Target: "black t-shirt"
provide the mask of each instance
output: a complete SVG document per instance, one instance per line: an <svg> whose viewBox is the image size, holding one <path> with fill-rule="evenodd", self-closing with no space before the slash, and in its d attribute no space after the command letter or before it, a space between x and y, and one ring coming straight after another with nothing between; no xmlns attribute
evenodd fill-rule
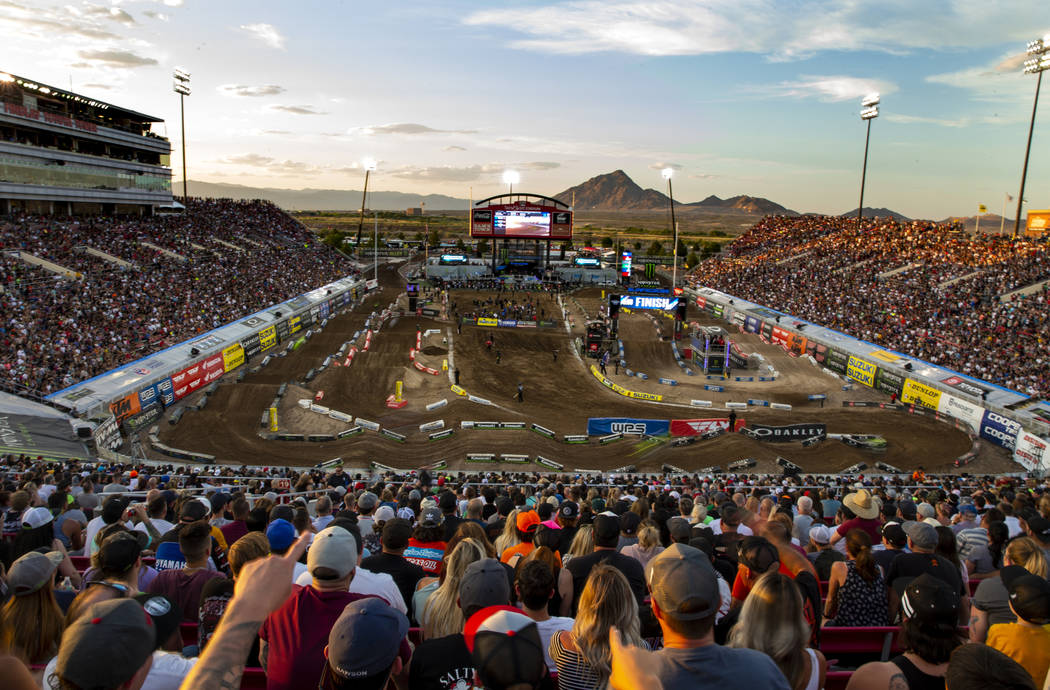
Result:
<svg viewBox="0 0 1050 690"><path fill-rule="evenodd" d="M897 557L906 553L902 550L896 549L884 549L886 550L872 551L871 555L876 564L882 567L884 575L888 574L892 564Z"/></svg>
<svg viewBox="0 0 1050 690"><path fill-rule="evenodd" d="M326 482L327 486L332 487L336 487L340 486L347 487L350 481L349 475L345 473L339 474L333 473L327 477Z"/></svg>
<svg viewBox="0 0 1050 690"><path fill-rule="evenodd" d="M621 554L612 550L599 550L583 556L574 557L566 567L572 575L573 583L573 593L572 616L575 617L581 595L592 568L596 565L604 563L619 570L627 579L640 607L645 607L644 600L647 595L645 583L644 572L638 560Z"/></svg>
<svg viewBox="0 0 1050 690"><path fill-rule="evenodd" d="M408 561L402 556L380 552L365 559L361 563L362 567L372 572L390 574L399 589L406 604L411 606L412 598L416 585L420 579L426 575L422 568L415 564Z"/></svg>
<svg viewBox="0 0 1050 690"><path fill-rule="evenodd" d="M563 555L569 552L572 542L578 531L578 527L564 527L560 530L559 537L559 553Z"/></svg>
<svg viewBox="0 0 1050 690"><path fill-rule="evenodd" d="M473 687L473 683L475 671L471 654L467 648L463 634L457 634L425 641L415 649L410 663L409 690L454 690Z"/></svg>
<svg viewBox="0 0 1050 690"><path fill-rule="evenodd" d="M454 515L444 515L444 526L445 532L444 537L444 541L449 541L453 537L459 526L464 520Z"/></svg>
<svg viewBox="0 0 1050 690"><path fill-rule="evenodd" d="M926 572L946 582L962 596L967 594L959 569L945 558L937 554L912 552L899 555L892 562L886 580L894 589L900 595L911 580Z"/></svg>

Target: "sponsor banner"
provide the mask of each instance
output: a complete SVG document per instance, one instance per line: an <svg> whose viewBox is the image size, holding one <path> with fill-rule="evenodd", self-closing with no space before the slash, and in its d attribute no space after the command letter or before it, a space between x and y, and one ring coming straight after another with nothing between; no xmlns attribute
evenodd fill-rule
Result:
<svg viewBox="0 0 1050 690"><path fill-rule="evenodd" d="M879 359L888 363L896 363L902 359L901 357L892 353L882 350L875 350L868 353L869 356Z"/></svg>
<svg viewBox="0 0 1050 690"><path fill-rule="evenodd" d="M672 311L676 309L679 301L677 297L664 297L632 295L621 295L620 302L621 308L651 310L659 310Z"/></svg>
<svg viewBox="0 0 1050 690"><path fill-rule="evenodd" d="M773 327L770 339L774 344L789 346L791 341L791 333L778 327Z"/></svg>
<svg viewBox="0 0 1050 690"><path fill-rule="evenodd" d="M1016 441L1019 433L1023 431L1021 425L1015 421L992 411L985 411L980 426L980 437L1007 449L1012 450L1016 449Z"/></svg>
<svg viewBox="0 0 1050 690"><path fill-rule="evenodd" d="M302 316L294 316L289 319L288 325L289 333L293 334L297 332L302 329Z"/></svg>
<svg viewBox="0 0 1050 690"><path fill-rule="evenodd" d="M240 344L244 352L244 356L246 360L256 355L261 351L259 335L258 334L254 334L242 340L241 339Z"/></svg>
<svg viewBox="0 0 1050 690"><path fill-rule="evenodd" d="M858 357L850 356L847 363L846 372L847 377L855 380L869 387L874 387L877 368L875 364L866 361Z"/></svg>
<svg viewBox="0 0 1050 690"><path fill-rule="evenodd" d="M849 357L844 353L829 349L827 353L826 364L827 368L836 373L841 374L845 374Z"/></svg>
<svg viewBox="0 0 1050 690"><path fill-rule="evenodd" d="M485 317L479 317L477 320L477 325L487 327L496 327L499 325L499 321L497 319Z"/></svg>
<svg viewBox="0 0 1050 690"><path fill-rule="evenodd" d="M174 399L179 400L191 394L201 386L204 374L201 361L187 367L172 375L171 379L173 387Z"/></svg>
<svg viewBox="0 0 1050 690"><path fill-rule="evenodd" d="M980 427L985 409L976 404L947 393L941 393L937 408L938 412L948 415L969 425L973 431L977 431Z"/></svg>
<svg viewBox="0 0 1050 690"><path fill-rule="evenodd" d="M161 407L157 403L153 403L146 407L141 408L140 413L124 420L123 424L128 430L133 432L151 424L157 420L160 416L162 411Z"/></svg>
<svg viewBox="0 0 1050 690"><path fill-rule="evenodd" d="M756 333L760 330L761 324L760 320L758 318L751 316L746 316L744 324L745 331L752 333Z"/></svg>
<svg viewBox="0 0 1050 690"><path fill-rule="evenodd" d="M517 324L517 320L505 320L501 319L497 322L499 327L505 327L514 328Z"/></svg>
<svg viewBox="0 0 1050 690"><path fill-rule="evenodd" d="M603 377L595 365L591 365L591 372L602 384L621 395L637 399L655 401L662 401L662 395L652 394L633 391L627 389Z"/></svg>
<svg viewBox="0 0 1050 690"><path fill-rule="evenodd" d="M990 393L992 389L960 376L953 375L941 380L941 383L957 389L962 392L969 394L975 397L982 398L985 394Z"/></svg>
<svg viewBox="0 0 1050 690"><path fill-rule="evenodd" d="M300 321L299 323L302 328L306 328L310 326L314 323L314 317L312 311L306 311L299 315Z"/></svg>
<svg viewBox="0 0 1050 690"><path fill-rule="evenodd" d="M828 349L825 345L817 344L811 342L810 345L814 346L811 353L815 360L820 364L825 364L828 356Z"/></svg>
<svg viewBox="0 0 1050 690"><path fill-rule="evenodd" d="M365 281L366 289L369 291L377 289L379 285L377 279L369 279Z"/></svg>
<svg viewBox="0 0 1050 690"><path fill-rule="evenodd" d="M773 327L772 323L768 321L765 321L760 324L759 335L764 337L768 340L772 336Z"/></svg>
<svg viewBox="0 0 1050 690"><path fill-rule="evenodd" d="M206 359L201 363L203 374L203 378L202 383L206 384L220 378L224 373L224 360L222 354L220 353Z"/></svg>
<svg viewBox="0 0 1050 690"><path fill-rule="evenodd" d="M739 312L734 312L730 318L730 322L734 324L742 326L745 322L745 316Z"/></svg>
<svg viewBox="0 0 1050 690"><path fill-rule="evenodd" d="M166 407L174 402L173 385L170 378L166 378L142 389L139 393L140 403L140 408L143 409L150 405L158 402Z"/></svg>
<svg viewBox="0 0 1050 690"><path fill-rule="evenodd" d="M641 434L653 436L663 436L668 435L671 423L667 420L629 418L589 418L587 435L600 436L619 433L626 434Z"/></svg>
<svg viewBox="0 0 1050 690"><path fill-rule="evenodd" d="M901 401L907 403L911 403L934 410L938 409L941 392L911 378L906 378L902 388Z"/></svg>
<svg viewBox="0 0 1050 690"><path fill-rule="evenodd" d="M706 298L702 296L697 296L696 303L697 307L703 310L706 309L707 303Z"/></svg>
<svg viewBox="0 0 1050 690"><path fill-rule="evenodd" d="M282 320L275 325L278 342L283 342L288 339L290 334L288 320Z"/></svg>
<svg viewBox="0 0 1050 690"><path fill-rule="evenodd" d="M273 347L277 344L277 335L275 326L271 326L258 332L259 351L263 352Z"/></svg>
<svg viewBox="0 0 1050 690"><path fill-rule="evenodd" d="M115 418L109 418L95 429L93 436L97 447L114 450L122 446L123 440L120 433L118 420Z"/></svg>
<svg viewBox="0 0 1050 690"><path fill-rule="evenodd" d="M321 319L327 318L331 312L330 301L325 301L319 305L319 314Z"/></svg>
<svg viewBox="0 0 1050 690"><path fill-rule="evenodd" d="M1040 438L1027 432L1022 429L1017 435L1014 453L1014 460L1030 471L1045 469L1050 462L1050 456L1047 452L1047 442Z"/></svg>
<svg viewBox="0 0 1050 690"><path fill-rule="evenodd" d="M875 379L875 388L887 394L900 396L904 383L904 377L880 367L877 369Z"/></svg>
<svg viewBox="0 0 1050 690"><path fill-rule="evenodd" d="M537 322L535 321L517 321L517 328L537 328Z"/></svg>
<svg viewBox="0 0 1050 690"><path fill-rule="evenodd" d="M707 419L673 419L670 423L670 434L675 437L688 436L701 436L707 433L720 430L724 431L729 429L729 418L709 418ZM736 428L739 429L745 426L745 420L737 419Z"/></svg>
<svg viewBox="0 0 1050 690"><path fill-rule="evenodd" d="M222 349L223 367L225 372L231 371L244 364L245 360L245 353L244 349L240 343Z"/></svg>
<svg viewBox="0 0 1050 690"><path fill-rule="evenodd" d="M789 344L789 348L794 352L801 355L806 353L808 340L804 336L797 334L792 334Z"/></svg>
<svg viewBox="0 0 1050 690"><path fill-rule="evenodd" d="M748 429L757 440L779 442L801 440L826 435L826 425L817 423L797 424L782 426L768 426L753 423Z"/></svg>
<svg viewBox="0 0 1050 690"><path fill-rule="evenodd" d="M716 317L722 318L724 311L724 305L715 303L708 306L711 306L711 313Z"/></svg>
<svg viewBox="0 0 1050 690"><path fill-rule="evenodd" d="M141 405L138 393L131 393L120 399L111 403L109 408L114 418L119 425L126 418L139 413L141 409Z"/></svg>

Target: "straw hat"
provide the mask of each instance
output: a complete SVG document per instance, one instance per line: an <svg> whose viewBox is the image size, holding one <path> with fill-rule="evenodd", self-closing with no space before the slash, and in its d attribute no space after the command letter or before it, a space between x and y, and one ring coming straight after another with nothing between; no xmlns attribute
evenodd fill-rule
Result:
<svg viewBox="0 0 1050 690"><path fill-rule="evenodd" d="M845 496L842 503L854 513L858 518L865 519L874 519L878 517L880 509L880 502L878 498L874 497L865 489L861 489Z"/></svg>

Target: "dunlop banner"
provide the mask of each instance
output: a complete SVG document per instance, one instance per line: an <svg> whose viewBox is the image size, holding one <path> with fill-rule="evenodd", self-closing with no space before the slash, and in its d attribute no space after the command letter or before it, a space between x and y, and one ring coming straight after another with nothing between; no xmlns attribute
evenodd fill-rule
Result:
<svg viewBox="0 0 1050 690"><path fill-rule="evenodd" d="M935 410L939 409L938 408L941 395L941 391L930 387L913 379L906 378L902 389L901 398L901 402L911 403Z"/></svg>
<svg viewBox="0 0 1050 690"><path fill-rule="evenodd" d="M847 363L846 372L847 377L862 383L869 387L875 387L875 378L877 366L858 357L850 356Z"/></svg>
<svg viewBox="0 0 1050 690"><path fill-rule="evenodd" d="M477 325L487 327L498 327L499 323L497 319L485 317L481 317L477 319Z"/></svg>
<svg viewBox="0 0 1050 690"><path fill-rule="evenodd" d="M244 348L238 343L237 344L224 348L222 352L224 371L229 372L244 364L245 360Z"/></svg>

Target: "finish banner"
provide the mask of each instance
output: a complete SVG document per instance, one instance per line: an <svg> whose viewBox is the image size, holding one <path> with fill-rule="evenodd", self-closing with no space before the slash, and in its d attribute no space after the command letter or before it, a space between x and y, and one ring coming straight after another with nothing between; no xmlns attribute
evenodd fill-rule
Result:
<svg viewBox="0 0 1050 690"><path fill-rule="evenodd" d="M1017 438L1023 430L1019 423L1011 419L991 411L985 411L979 431L980 437L1010 450L1015 450Z"/></svg>
<svg viewBox="0 0 1050 690"><path fill-rule="evenodd" d="M774 442L781 442L801 440L826 435L826 424L809 423L811 424L796 424L784 426L771 426L752 424L748 429L752 436L758 440Z"/></svg>
<svg viewBox="0 0 1050 690"><path fill-rule="evenodd" d="M907 378L904 383L901 395L901 401L907 403L911 403L934 410L938 409L941 392L913 379Z"/></svg>
<svg viewBox="0 0 1050 690"><path fill-rule="evenodd" d="M223 366L225 372L231 371L244 364L245 360L244 348L238 343L222 350Z"/></svg>
<svg viewBox="0 0 1050 690"><path fill-rule="evenodd" d="M855 380L869 387L874 387L877 368L877 366L858 357L854 356L850 356L847 363L846 373L847 377Z"/></svg>
<svg viewBox="0 0 1050 690"><path fill-rule="evenodd" d="M700 436L713 431L728 431L730 419L726 418L712 418L710 419L693 419L683 420L675 419L670 421L670 432L671 436L679 437L684 436ZM746 426L745 419L738 419L736 423L736 431Z"/></svg>
<svg viewBox="0 0 1050 690"><path fill-rule="evenodd" d="M588 418L587 435L605 435L617 433L656 436L664 436L668 435L671 423L667 420L628 418Z"/></svg>

